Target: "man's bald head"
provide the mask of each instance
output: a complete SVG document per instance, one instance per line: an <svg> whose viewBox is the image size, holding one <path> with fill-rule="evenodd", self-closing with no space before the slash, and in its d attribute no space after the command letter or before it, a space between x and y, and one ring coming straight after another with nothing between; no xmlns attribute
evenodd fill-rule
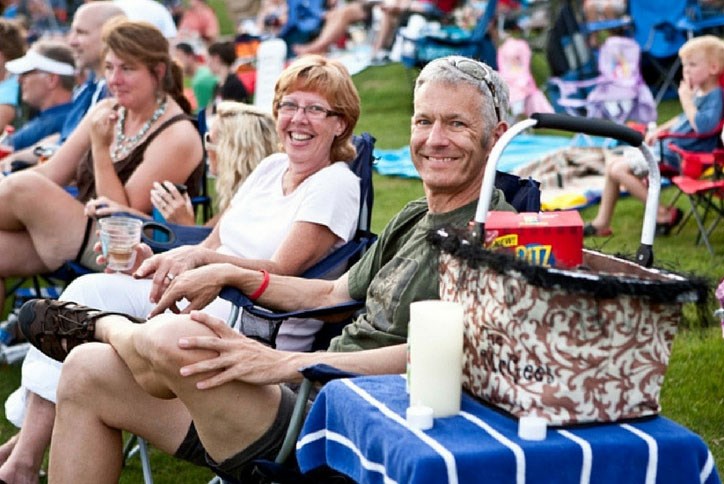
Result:
<svg viewBox="0 0 724 484"><path fill-rule="evenodd" d="M69 37L69 42L74 51L77 68L82 69L88 68L98 72L101 64L101 52L102 48L101 33L103 25L111 18L124 15L123 11L111 1L105 0L83 4L79 7L74 16Z"/></svg>

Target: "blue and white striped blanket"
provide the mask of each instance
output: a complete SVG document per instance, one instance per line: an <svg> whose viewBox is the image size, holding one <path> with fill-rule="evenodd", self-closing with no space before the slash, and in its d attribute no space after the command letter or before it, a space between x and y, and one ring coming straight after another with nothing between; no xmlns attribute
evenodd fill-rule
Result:
<svg viewBox="0 0 724 484"><path fill-rule="evenodd" d="M526 483L639 483L643 484L720 483L712 455L700 437L663 416L632 422L549 429L546 440L539 442L521 440L517 436L517 420L464 395L461 413L455 417L436 419L433 429L421 431L408 427L404 416L408 401L403 377L393 375L333 381L325 386L314 403L297 444L297 458L303 472L325 463L359 482L372 483Z"/></svg>

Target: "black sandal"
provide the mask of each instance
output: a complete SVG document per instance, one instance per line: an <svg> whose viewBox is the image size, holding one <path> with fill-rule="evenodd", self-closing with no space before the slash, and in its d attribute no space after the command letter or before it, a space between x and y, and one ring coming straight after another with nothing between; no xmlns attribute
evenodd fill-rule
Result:
<svg viewBox="0 0 724 484"><path fill-rule="evenodd" d="M18 317L19 326L23 334L32 345L46 355L62 363L72 349L82 344L97 341L94 336L96 320L103 316L114 315L119 315L127 318L134 323L142 323L146 321L117 312L106 312L80 305L72 302L49 299L34 299L28 301L21 307Z"/></svg>

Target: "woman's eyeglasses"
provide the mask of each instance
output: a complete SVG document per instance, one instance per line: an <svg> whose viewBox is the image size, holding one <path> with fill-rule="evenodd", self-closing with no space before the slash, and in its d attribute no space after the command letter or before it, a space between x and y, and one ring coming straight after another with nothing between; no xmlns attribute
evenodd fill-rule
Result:
<svg viewBox="0 0 724 484"><path fill-rule="evenodd" d="M211 139L210 132L207 131L203 136L204 146L207 151L212 150L216 150L218 146L214 143L213 143Z"/></svg>
<svg viewBox="0 0 724 484"><path fill-rule="evenodd" d="M492 98L498 123L501 121L500 104L496 89L491 79L492 75L488 67L485 65L479 62L467 59L451 59L449 61L451 65L460 71L469 76L484 83L490 91Z"/></svg>
<svg viewBox="0 0 724 484"><path fill-rule="evenodd" d="M315 104L305 106L301 106L296 103L289 101L283 101L278 104L278 113L286 117L291 117L295 115L300 108L304 112L308 119L320 120L330 116L338 116L342 114Z"/></svg>

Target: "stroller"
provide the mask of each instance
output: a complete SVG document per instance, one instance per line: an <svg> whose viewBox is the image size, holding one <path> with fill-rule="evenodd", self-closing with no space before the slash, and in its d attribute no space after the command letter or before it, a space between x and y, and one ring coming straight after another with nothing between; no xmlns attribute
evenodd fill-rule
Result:
<svg viewBox="0 0 724 484"><path fill-rule="evenodd" d="M530 116L533 112L552 113L553 108L548 100L536 84L530 70L531 50L527 41L510 37L498 48L497 59L498 71L509 87L510 93L510 103L513 116L517 117L521 115Z"/></svg>
<svg viewBox="0 0 724 484"><path fill-rule="evenodd" d="M550 82L557 86L560 94L557 104L570 115L584 115L590 118L608 119L621 124L627 121L634 121L646 124L657 119L656 105L651 92L643 80L640 71L640 48L634 40L623 37L609 37L601 47L598 60L599 75L595 78L581 81L552 78Z"/></svg>

